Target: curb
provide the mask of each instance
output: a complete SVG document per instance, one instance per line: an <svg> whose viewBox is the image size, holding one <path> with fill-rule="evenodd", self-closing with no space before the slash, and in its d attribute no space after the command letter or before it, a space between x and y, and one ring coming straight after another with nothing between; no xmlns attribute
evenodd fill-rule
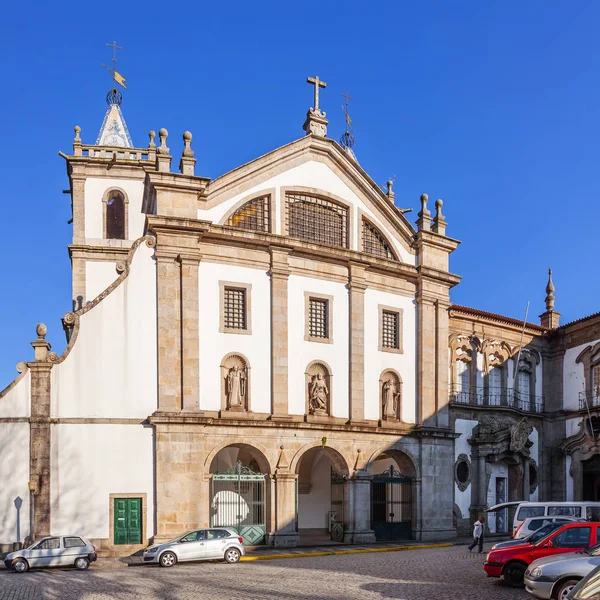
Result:
<svg viewBox="0 0 600 600"><path fill-rule="evenodd" d="M451 543L439 543L435 544L431 544L415 546L402 546L379 548L371 548L347 550L293 553L251 556L247 555L240 558L240 561L251 561L270 560L296 558L315 557L338 555L346 555L366 553L391 552L417 550L449 547L455 545Z"/></svg>

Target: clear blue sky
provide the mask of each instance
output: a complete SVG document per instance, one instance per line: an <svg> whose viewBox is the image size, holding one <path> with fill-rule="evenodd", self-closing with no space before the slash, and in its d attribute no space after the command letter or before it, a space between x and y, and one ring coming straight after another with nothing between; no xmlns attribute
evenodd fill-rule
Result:
<svg viewBox="0 0 600 600"><path fill-rule="evenodd" d="M65 344L60 319L70 308L70 197L61 193L68 185L64 162L57 151L71 152L74 125L81 125L84 142L94 143L106 108L104 99L111 80L100 64L111 60L106 43L115 40L123 46L118 65L128 81L123 109L135 146L147 146L147 130L167 127L172 154L180 154L182 131L193 131L198 174L214 177L302 135L301 126L313 95L305 77L317 74L328 83L320 98L330 120L329 136L338 139L343 130L342 91L350 91L358 157L363 167L381 185L394 174L398 205L415 209L408 217L415 221L420 193L443 198L449 235L463 241L451 259L451 269L465 279L452 293L452 301L522 319L527 300L532 302L530 316L535 322L542 311L548 266L554 268L557 304L563 323L600 310L599 294L597 225L600 110L600 3L583 0L573 3L552 1L322 2L153 2L137 3L61 3L8 3L3 10L2 179L2 233L0 237L0 388L12 381L17 361L30 360L36 323L45 322L53 349L61 352Z"/></svg>

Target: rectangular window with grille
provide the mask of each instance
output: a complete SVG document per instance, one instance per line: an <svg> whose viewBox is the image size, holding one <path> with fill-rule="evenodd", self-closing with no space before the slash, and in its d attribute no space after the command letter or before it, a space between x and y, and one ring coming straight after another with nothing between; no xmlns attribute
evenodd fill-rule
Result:
<svg viewBox="0 0 600 600"><path fill-rule="evenodd" d="M223 313L224 327L227 329L236 329L243 330L247 329L246 296L246 289L226 287L224 291L224 309Z"/></svg>
<svg viewBox="0 0 600 600"><path fill-rule="evenodd" d="M380 305L379 310L380 335L379 346L379 350L384 351L402 353L402 309L392 309Z"/></svg>
<svg viewBox="0 0 600 600"><path fill-rule="evenodd" d="M329 338L329 326L328 321L329 303L327 299L311 298L309 302L309 336L317 338Z"/></svg>

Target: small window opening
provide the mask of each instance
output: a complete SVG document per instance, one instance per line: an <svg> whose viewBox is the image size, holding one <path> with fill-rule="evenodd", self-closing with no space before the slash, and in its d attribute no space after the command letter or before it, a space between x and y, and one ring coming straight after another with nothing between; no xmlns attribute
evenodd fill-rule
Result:
<svg viewBox="0 0 600 600"><path fill-rule="evenodd" d="M106 213L106 237L109 239L125 239L125 204L123 196L120 192L112 192L107 202Z"/></svg>

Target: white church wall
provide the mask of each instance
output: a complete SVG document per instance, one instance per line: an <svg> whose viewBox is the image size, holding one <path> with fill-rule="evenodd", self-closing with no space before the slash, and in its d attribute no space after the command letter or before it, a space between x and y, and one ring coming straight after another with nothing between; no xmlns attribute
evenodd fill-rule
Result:
<svg viewBox="0 0 600 600"><path fill-rule="evenodd" d="M28 370L22 378L15 382L13 386L0 397L0 417L30 417L30 374Z"/></svg>
<svg viewBox="0 0 600 600"><path fill-rule="evenodd" d="M473 428L478 424L478 420L456 419L455 424L455 431L459 436L455 441L455 461L461 453L469 457L469 461L471 461L471 446L468 441L472 434ZM471 484L462 492L455 483L454 485L455 501L460 510L462 518L469 518L469 508L471 504L472 491ZM472 477L476 466L471 462L470 468Z"/></svg>
<svg viewBox="0 0 600 600"><path fill-rule="evenodd" d="M0 423L0 498L0 545L23 541L29 533L29 464L30 428L28 423L14 422Z"/></svg>
<svg viewBox="0 0 600 600"><path fill-rule="evenodd" d="M572 464L572 456L567 454L565 464L565 470L566 492L566 501L574 501L574 482L573 478L570 473L570 471Z"/></svg>
<svg viewBox="0 0 600 600"><path fill-rule="evenodd" d="M402 421L409 423L416 423L416 357L415 353L416 343L416 313L413 298L367 288L365 292L365 347L364 351L365 369L365 419L379 419L381 414L380 401L381 396L379 380L383 371L387 369L394 369L399 373L402 379ZM379 351L379 305L402 309L402 353L388 352Z"/></svg>
<svg viewBox="0 0 600 600"><path fill-rule="evenodd" d="M92 301L120 276L116 271L116 262L108 261L86 261L85 265L86 269L86 300Z"/></svg>
<svg viewBox="0 0 600 600"><path fill-rule="evenodd" d="M271 371L270 358L271 354L270 315L270 278L264 270L215 263L201 262L199 266L199 310L200 328L199 351L200 375L200 408L204 410L221 410L221 362L228 353L240 353L246 357L250 364L250 395L251 411L256 412L270 413L271 399ZM250 326L251 334L239 334L223 333L219 332L221 319L219 281L251 285L250 296Z"/></svg>
<svg viewBox="0 0 600 600"><path fill-rule="evenodd" d="M563 408L566 410L579 410L579 393L585 391L584 364L575 362L580 353L589 346L593 346L600 341L600 340L594 340L566 350L563 360Z"/></svg>
<svg viewBox="0 0 600 600"><path fill-rule="evenodd" d="M218 222L241 200L245 198L249 200L267 190L277 189L276 197L271 199L278 202L277 212L278 216L273 232L281 234L281 213L283 209L284 195L279 188L298 186L310 188L335 195L345 200L352 205L351 222L353 227L352 238L353 242L352 249L357 250L360 237L360 210L379 228L383 231L401 261L410 264L415 264L415 257L402 247L394 238L387 227L375 215L369 206L358 197L331 169L328 165L317 161L309 161L290 169L208 210L198 210L198 218Z"/></svg>
<svg viewBox="0 0 600 600"><path fill-rule="evenodd" d="M348 359L349 337L348 291L345 284L295 275L290 275L288 282L288 393L289 413L301 415L306 413L306 389L305 374L308 364L314 361L324 361L331 369L331 405L332 416L344 418L349 417L349 364ZM305 293L311 293L332 296L333 325L332 332L333 343L314 342L305 340L306 325L305 320Z"/></svg>
<svg viewBox="0 0 600 600"><path fill-rule="evenodd" d="M532 432L529 437L533 444L530 449L530 457L535 461L538 466L538 486L535 490L530 496L530 501L537 501L539 496L539 486L542 472L540 467L539 460L539 433L536 427L533 427Z"/></svg>
<svg viewBox="0 0 600 600"><path fill-rule="evenodd" d="M145 418L157 408L156 295L156 268L152 256L153 250L142 243L135 252L129 276L95 307L80 317L80 328L78 336L69 354L63 363L56 365L51 372L52 417L66 417Z"/></svg>
<svg viewBox="0 0 600 600"><path fill-rule="evenodd" d="M328 527L328 513L331 509L331 463L324 455L317 455L311 474L311 488L309 494L299 494L299 504L301 504L298 516L298 529L323 529Z"/></svg>
<svg viewBox="0 0 600 600"><path fill-rule="evenodd" d="M120 188L127 194L129 202L126 206L128 213L128 240L135 240L144 234L145 216L142 212L142 202L145 182L141 181L122 179L88 178L85 183L84 191L85 197L85 239L103 239L103 196L107 190L115 187Z"/></svg>
<svg viewBox="0 0 600 600"><path fill-rule="evenodd" d="M153 429L149 426L117 424L59 424L52 427L51 490L52 516L51 531L55 534L62 532L76 532L89 538L109 538L110 532L109 516L110 494L146 494L147 507L146 530L142 532L145 540L154 534L153 526L154 520Z"/></svg>
<svg viewBox="0 0 600 600"><path fill-rule="evenodd" d="M565 424L565 438L568 438L578 433L580 429L580 424L583 418L579 417L575 417L577 418L566 419Z"/></svg>

